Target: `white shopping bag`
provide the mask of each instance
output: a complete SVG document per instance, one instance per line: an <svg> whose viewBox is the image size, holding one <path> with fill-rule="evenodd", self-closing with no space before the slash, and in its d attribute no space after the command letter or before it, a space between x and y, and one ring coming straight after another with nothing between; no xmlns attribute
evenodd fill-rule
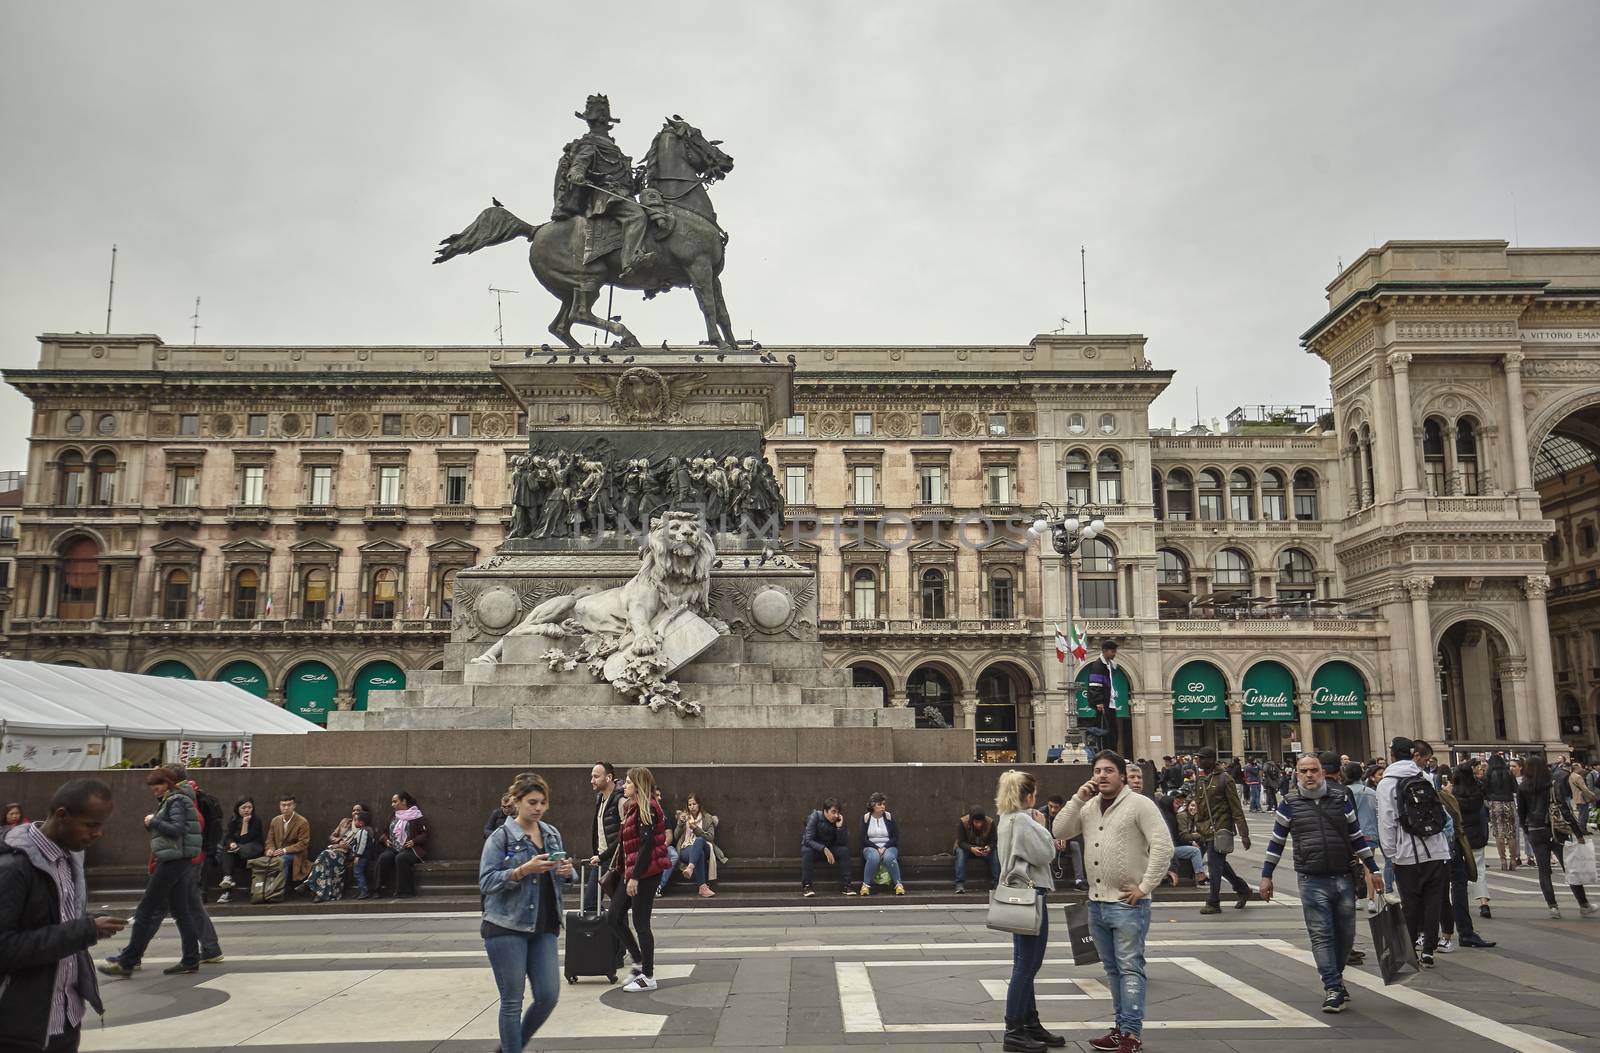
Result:
<svg viewBox="0 0 1600 1053"><path fill-rule="evenodd" d="M1596 884L1598 879L1594 842L1592 838L1587 838L1582 842L1568 842L1563 848L1563 858L1566 882L1569 886Z"/></svg>

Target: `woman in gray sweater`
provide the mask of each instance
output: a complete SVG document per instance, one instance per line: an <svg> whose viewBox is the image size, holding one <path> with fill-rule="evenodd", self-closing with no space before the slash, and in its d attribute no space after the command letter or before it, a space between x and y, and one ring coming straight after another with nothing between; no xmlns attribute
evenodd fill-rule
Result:
<svg viewBox="0 0 1600 1053"><path fill-rule="evenodd" d="M1051 867L1055 857L1055 844L1041 814L1035 809L1038 786L1033 775L1020 771L1007 771L1000 776L996 793L997 852L1002 883L1014 873L1035 888L1042 898L1054 888ZM1019 1053L1041 1053L1046 1047L1064 1047L1066 1039L1045 1030L1039 1020L1034 987L1035 978L1043 963L1048 939L1048 911L1037 935L1013 935L1013 970L1007 993L1004 1050Z"/></svg>

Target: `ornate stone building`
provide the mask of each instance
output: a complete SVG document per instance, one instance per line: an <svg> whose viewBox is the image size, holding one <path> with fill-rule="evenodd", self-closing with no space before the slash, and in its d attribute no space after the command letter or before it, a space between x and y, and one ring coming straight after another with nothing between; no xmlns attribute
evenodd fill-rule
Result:
<svg viewBox="0 0 1600 1053"><path fill-rule="evenodd" d="M1142 336L1041 336L1022 346L777 347L796 358L795 414L768 435L768 456L789 502L790 552L817 568L824 640L831 660L929 726L972 726L984 759L1040 758L1074 737L1069 714L1083 703L1054 654L1054 627L1071 621L1092 640L1121 640L1124 676L1113 730L1125 749L1151 756L1211 744L1226 752L1279 753L1301 743L1367 755L1401 731L1445 742L1511 741L1594 749L1599 658L1594 452L1600 445L1600 251L1515 249L1491 243L1390 244L1366 254L1329 287L1329 312L1303 339L1332 369L1334 406L1236 411L1226 429L1153 429L1148 407L1173 376L1149 365ZM230 680L316 718L438 663L449 633L455 572L490 554L505 531L507 458L523 447L525 422L487 367L524 353L500 347L169 347L153 336L44 335L39 368L4 375L35 404L9 645L18 657ZM1109 529L1076 557L1070 598L1062 560L1024 535L1038 502L1100 505Z"/></svg>

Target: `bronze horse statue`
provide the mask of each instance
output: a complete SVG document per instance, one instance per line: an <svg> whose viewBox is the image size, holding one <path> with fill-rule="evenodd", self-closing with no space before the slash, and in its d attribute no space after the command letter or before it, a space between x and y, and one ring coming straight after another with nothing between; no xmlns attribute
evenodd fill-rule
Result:
<svg viewBox="0 0 1600 1053"><path fill-rule="evenodd" d="M727 175L734 160L680 117L668 118L644 159L640 203L651 215L653 258L622 276L621 247L581 216L531 225L497 204L484 210L466 229L441 241L434 263L524 237L530 240L529 264L538 282L562 301L562 307L547 329L571 350L583 350L570 332L574 323L603 329L619 338L623 347L639 347L636 336L618 321L594 315L592 308L606 285L645 292L646 299L674 287L691 286L705 320L708 342L729 350L736 344L720 281L727 235L719 226L705 186ZM591 251L598 232L601 252Z"/></svg>

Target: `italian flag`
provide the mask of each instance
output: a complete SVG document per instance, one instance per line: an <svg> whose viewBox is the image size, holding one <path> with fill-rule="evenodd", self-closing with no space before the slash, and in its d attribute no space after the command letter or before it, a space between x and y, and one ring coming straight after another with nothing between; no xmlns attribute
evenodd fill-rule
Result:
<svg viewBox="0 0 1600 1053"><path fill-rule="evenodd" d="M1065 663L1067 657L1070 653L1076 663L1086 658L1087 650L1082 640L1077 634L1075 626L1071 628L1071 637L1064 635L1059 625L1055 625L1055 642L1058 661Z"/></svg>

